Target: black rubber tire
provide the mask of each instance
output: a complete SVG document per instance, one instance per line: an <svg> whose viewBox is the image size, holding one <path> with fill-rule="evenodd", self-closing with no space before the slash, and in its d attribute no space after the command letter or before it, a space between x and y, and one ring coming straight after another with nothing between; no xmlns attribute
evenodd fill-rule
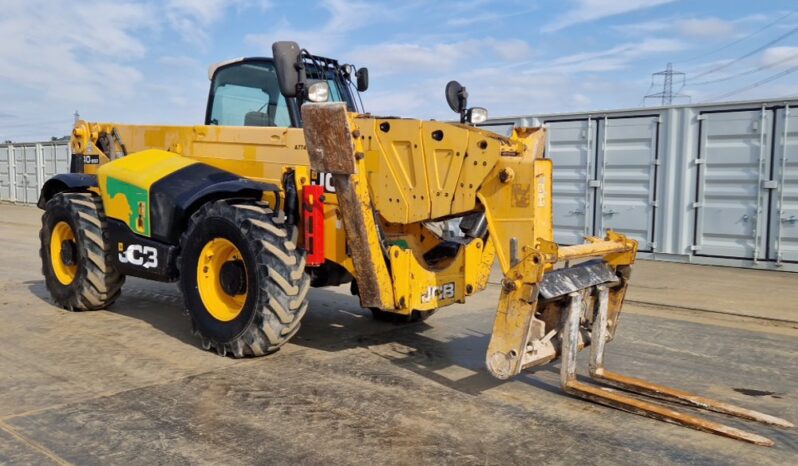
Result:
<svg viewBox="0 0 798 466"><path fill-rule="evenodd" d="M193 214L181 239L180 284L185 306L191 318L194 334L200 337L204 350L215 349L220 356L230 354L235 357L260 356L276 351L296 334L308 307L307 296L310 286L310 277L305 272L305 253L296 246L297 227L285 223L283 214L276 216L265 203L257 202L221 200L207 204ZM226 322L214 318L204 305L197 286L197 266L201 250L209 240L224 237L238 248L247 273L247 297L243 308L235 318Z"/></svg>
<svg viewBox="0 0 798 466"><path fill-rule="evenodd" d="M372 315L375 320L400 324L407 323L421 322L424 321L433 315L438 310L424 311L414 310L408 315L404 315L379 309L375 308L370 308Z"/></svg>
<svg viewBox="0 0 798 466"><path fill-rule="evenodd" d="M100 198L92 193L59 193L47 202L42 219L42 227L40 231L40 255L42 262L42 272L45 278L45 284L55 304L70 311L87 311L107 308L119 297L125 277L117 271L112 254L116 254L109 239L104 212ZM50 255L50 241L54 226L61 221L67 222L75 235L77 270L73 281L68 285L64 285L57 279L53 270Z"/></svg>

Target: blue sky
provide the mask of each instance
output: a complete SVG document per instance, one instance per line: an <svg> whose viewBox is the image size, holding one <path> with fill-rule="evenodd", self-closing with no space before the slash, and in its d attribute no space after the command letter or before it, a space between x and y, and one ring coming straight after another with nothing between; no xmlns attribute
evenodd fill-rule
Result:
<svg viewBox="0 0 798 466"><path fill-rule="evenodd" d="M452 118L442 96L445 83L455 78L468 87L471 104L487 107L493 116L631 107L640 105L651 84L651 74L673 61L675 70L687 72L687 84L681 91L695 102L798 96L798 13L795 1L634 0L486 1L482 0L375 2L357 0L297 1L263 0L62 1L26 0L0 0L0 140L35 140L69 133L74 110L87 120L139 123L201 124L208 89L207 66L212 63L239 56L269 55L273 40L295 40L316 54L332 56L371 69L371 89L363 95L366 109L374 113L431 118Z"/></svg>

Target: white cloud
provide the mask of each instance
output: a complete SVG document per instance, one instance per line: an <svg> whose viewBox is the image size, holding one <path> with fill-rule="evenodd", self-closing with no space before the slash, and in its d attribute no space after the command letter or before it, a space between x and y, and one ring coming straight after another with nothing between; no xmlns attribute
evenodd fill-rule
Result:
<svg viewBox="0 0 798 466"><path fill-rule="evenodd" d="M686 45L675 39L649 39L621 44L605 50L592 51L521 64L513 52L516 46L529 55L528 45L488 38L436 44L382 44L355 50L352 55L375 71L374 87L363 96L368 110L380 114L398 114L408 116L445 119L453 118L443 101L442 92L447 80L456 78L469 88L470 104L487 107L492 115L498 115L585 110L593 106L611 107L617 105L618 96L628 96L630 89L638 89L641 97L648 82L636 82L634 77L620 78L613 71L628 68L637 60L657 54L681 50ZM503 57L497 50L509 51ZM635 105L624 101L627 106Z"/></svg>
<svg viewBox="0 0 798 466"><path fill-rule="evenodd" d="M374 71L376 75L397 73L408 74L427 73L432 70L446 70L450 69L460 62L466 60L469 55L475 51L479 44L475 39L461 42L426 45L398 43L379 44L357 48L349 55L355 62L366 64Z"/></svg>
<svg viewBox="0 0 798 466"><path fill-rule="evenodd" d="M515 62L527 59L533 54L528 42L518 39L501 40L489 37L480 39L471 39L454 42L444 42L432 44L402 43L386 43L360 47L348 54L355 62L364 64L370 67L377 76L396 73L407 74L428 74L432 72L448 71L459 66L479 63L502 62Z"/></svg>
<svg viewBox="0 0 798 466"><path fill-rule="evenodd" d="M575 79L569 73L553 72L527 73L509 73L505 68L488 68L464 78L461 82L468 87L470 105L485 106L491 116L498 116L561 112L569 110L586 110L596 103L594 98L588 97L615 96L621 93L628 93L629 86L626 82L599 77L590 80L593 84L600 83L608 91L598 93L587 89L588 83L581 79ZM435 86L427 92L425 104L416 112L427 112L421 116L448 119L454 118L443 100L443 87L446 81L442 79Z"/></svg>
<svg viewBox="0 0 798 466"><path fill-rule="evenodd" d="M429 115L430 105L430 96L443 96L443 87L438 88L428 85L418 85L408 88L398 88L387 90L370 90L362 96L367 110L374 114L384 116L388 115L395 116ZM439 116L446 118L448 114L442 114Z"/></svg>
<svg viewBox="0 0 798 466"><path fill-rule="evenodd" d="M786 46L781 46L779 47L772 47L765 50L762 55L761 61L761 65L775 68L776 69L782 69L794 67L798 62L798 47Z"/></svg>
<svg viewBox="0 0 798 466"><path fill-rule="evenodd" d="M350 53L357 63L369 66L373 72L372 89L363 96L367 110L375 113L449 120L453 118L443 99L443 90L447 80L456 79L468 87L471 105L485 106L493 116L583 110L593 107L606 108L621 105L634 106L648 84L648 75L637 81L637 75L623 76L615 71L631 68L637 61L685 49L686 43L676 39L647 38L600 49L546 59L534 56L530 43L517 39L506 40L489 37L456 41L425 41L402 43L385 43L359 47ZM627 99L631 89L637 89L639 94L632 103Z"/></svg>
<svg viewBox="0 0 798 466"><path fill-rule="evenodd" d="M328 0L299 12L272 8L260 21L263 27L243 39L257 50L240 49L243 30L222 30L236 13L257 14L271 7L270 1L247 0L85 0L78 9L68 0L33 0L18 2L0 0L3 5L0 25L0 140L13 136L7 128L36 120L41 123L17 133L27 138L34 129L45 137L67 133L72 110L78 108L83 116L93 120L183 124L200 123L208 85L203 68L217 57L206 57L204 45L213 43L214 52L236 57L243 53L270 54L273 40L295 40L313 52L368 66L372 72L371 89L363 95L368 110L378 113L444 119L453 119L443 97L443 87L452 78L468 86L471 105L486 106L493 116L582 110L636 105L649 84L648 65L689 47L705 48L710 40L726 41L754 29L784 13L777 12L734 19L708 18L684 2L684 12L655 20L656 9L635 24L611 26L607 34L595 35L595 44L568 55L561 51L581 43L579 27L563 31L563 44L529 42L537 35L539 17L522 18L529 28L499 29L532 6L522 0L502 9L486 8L486 0L459 3L454 11L450 5L411 0L386 11L359 0ZM548 27L549 31L663 4L671 0L567 0L567 10ZM792 67L798 64L798 47L773 47L745 62L746 66ZM779 95L793 93L795 80L788 77L744 95ZM735 80L727 88L713 88L710 95L690 91L698 100L734 89ZM497 37L480 37L490 26ZM429 23L446 25L424 33ZM48 126L41 122L63 119L64 123ZM613 30L630 36L618 42ZM166 43L178 33L177 43ZM226 47L221 37L233 42Z"/></svg>
<svg viewBox="0 0 798 466"><path fill-rule="evenodd" d="M593 21L634 11L650 8L675 1L676 0L575 0L572 8L558 17L549 25L543 28L543 32L553 32L578 24Z"/></svg>
<svg viewBox="0 0 798 466"><path fill-rule="evenodd" d="M572 94L572 98L575 104L579 107L583 108L587 108L588 106L592 101L589 97L581 93L576 93Z"/></svg>
<svg viewBox="0 0 798 466"><path fill-rule="evenodd" d="M299 27L292 24L284 18L280 20L266 32L246 35L244 39L245 43L270 53L273 42L283 40L291 40L296 42L303 48L310 50L314 53L332 55L346 40L350 38L349 33L369 24L378 12L377 8L364 2L349 0L323 0L320 5L327 10L329 15L325 23L319 27Z"/></svg>
<svg viewBox="0 0 798 466"><path fill-rule="evenodd" d="M479 14L451 18L446 20L445 25L452 27L468 27L477 24L496 21L506 16L506 15L493 12L484 12Z"/></svg>
<svg viewBox="0 0 798 466"><path fill-rule="evenodd" d="M766 22L770 22L784 14L784 12L777 12L769 15L763 14L754 14L726 20L715 17L686 17L681 14L634 23L610 26L612 29L631 36L646 36L656 33L666 33L670 35L676 34L681 37L695 39L719 40L737 37L741 37ZM695 45L700 46L706 45L698 41ZM790 28L796 26L791 24Z"/></svg>
<svg viewBox="0 0 798 466"><path fill-rule="evenodd" d="M159 64L172 67L183 68L197 67L202 66L197 60L191 57L185 56L162 56L157 59Z"/></svg>
<svg viewBox="0 0 798 466"><path fill-rule="evenodd" d="M646 21L628 24L616 25L612 26L612 29L628 35L647 35L653 33L657 33L665 31L673 30L672 22L674 18L670 18L669 20L660 20Z"/></svg>
<svg viewBox="0 0 798 466"><path fill-rule="evenodd" d="M700 39L711 39L728 37L734 33L734 23L730 21L726 21L718 18L708 18L700 19L695 18L678 21L676 24L677 30L684 36Z"/></svg>
<svg viewBox="0 0 798 466"><path fill-rule="evenodd" d="M524 9L512 8L497 9L493 8L476 12L463 8L462 4L458 4L457 8L457 12L460 16L451 17L445 21L445 25L454 28L461 28L474 26L478 27L483 26L487 23L495 22L507 18L515 17L528 14L539 10L539 7L535 5Z"/></svg>
<svg viewBox="0 0 798 466"><path fill-rule="evenodd" d="M671 34L675 33L682 37L694 39L721 39L734 35L740 21L728 21L713 17L680 19L675 17L614 26L613 29L629 35L649 35L653 33L666 33Z"/></svg>
<svg viewBox="0 0 798 466"><path fill-rule="evenodd" d="M0 98L5 108L12 109L16 119L11 127L0 125L0 139L6 139L12 134L27 138L67 134L71 126L71 113L76 109L103 102L120 102L133 95L135 87L142 81L142 73L129 63L145 56L146 48L141 39L152 26L152 12L148 6L125 1L114 3L86 0L77 7L71 2L61 1L30 0L23 2L4 2L3 14L0 18Z"/></svg>
<svg viewBox="0 0 798 466"><path fill-rule="evenodd" d="M79 9L68 2L33 1L6 4L0 25L0 80L8 85L38 90L42 95L55 100L84 98L92 99L109 92L120 93L129 92L132 84L141 79L141 74L135 69L125 64L120 58L127 60L143 57L146 46L140 41L138 32L149 28L150 11L146 6L129 3L110 4L94 1L84 2ZM95 21L99 13L104 21ZM45 9L50 14L40 15ZM88 24L92 27L74 27Z"/></svg>
<svg viewBox="0 0 798 466"><path fill-rule="evenodd" d="M369 19L375 14L375 8L379 8L365 2L349 0L325 0L321 3L330 13L329 21L325 24L325 29L329 31L340 31L345 32L357 29L368 23Z"/></svg>
<svg viewBox="0 0 798 466"><path fill-rule="evenodd" d="M310 30L295 28L286 19L281 19L270 28L268 32L247 34L244 38L244 43L255 48L260 53L271 56L272 44L277 41L282 41L289 40L297 42L300 47L310 50L315 54L331 56L342 42L343 37L340 33L334 32L328 32L321 30Z"/></svg>
<svg viewBox="0 0 798 466"><path fill-rule="evenodd" d="M520 39L509 39L507 40L491 40L489 44L500 58L509 61L514 61L523 60L531 56L532 50L528 42Z"/></svg>
<svg viewBox="0 0 798 466"><path fill-rule="evenodd" d="M223 18L227 10L231 8L236 8L240 10L257 6L262 11L269 10L272 6L271 0L167 0L164 5L164 14L171 27L177 31L186 41L202 46L208 41L208 35L206 30L210 25L219 21Z"/></svg>
<svg viewBox="0 0 798 466"><path fill-rule="evenodd" d="M605 72L624 68L630 65L636 59L647 57L659 53L668 53L681 50L686 47L683 42L673 39L646 39L640 42L632 42L618 45L604 51L578 53L558 58L538 65L531 71L536 72L542 72L546 70L575 73L576 72Z"/></svg>

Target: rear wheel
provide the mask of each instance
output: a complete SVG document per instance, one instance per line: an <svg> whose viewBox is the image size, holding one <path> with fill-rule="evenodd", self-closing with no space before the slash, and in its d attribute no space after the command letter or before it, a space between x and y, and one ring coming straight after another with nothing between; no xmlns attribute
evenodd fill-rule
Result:
<svg viewBox="0 0 798 466"><path fill-rule="evenodd" d="M181 241L180 284L186 307L191 317L194 331L201 338L204 349L215 349L220 355L231 354L237 357L262 355L275 351L295 335L307 308L306 296L310 287L310 277L304 272L305 261L304 253L296 247L297 228L287 225L264 204L226 201L218 201L206 205L193 215Z"/></svg>
<svg viewBox="0 0 798 466"><path fill-rule="evenodd" d="M100 198L90 193L59 193L46 203L40 232L42 269L46 286L56 304L70 311L80 311L101 309L110 306L119 296L125 277L118 272L113 264L113 248L107 236L105 219Z"/></svg>

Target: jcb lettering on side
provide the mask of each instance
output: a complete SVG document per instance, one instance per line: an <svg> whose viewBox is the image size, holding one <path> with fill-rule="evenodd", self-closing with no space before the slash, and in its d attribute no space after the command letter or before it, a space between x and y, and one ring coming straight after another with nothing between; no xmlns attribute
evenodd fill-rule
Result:
<svg viewBox="0 0 798 466"><path fill-rule="evenodd" d="M130 264L147 268L154 268L158 266L158 252L156 248L148 246L143 246L139 244L131 244L125 249L119 252L118 259L120 263Z"/></svg>

